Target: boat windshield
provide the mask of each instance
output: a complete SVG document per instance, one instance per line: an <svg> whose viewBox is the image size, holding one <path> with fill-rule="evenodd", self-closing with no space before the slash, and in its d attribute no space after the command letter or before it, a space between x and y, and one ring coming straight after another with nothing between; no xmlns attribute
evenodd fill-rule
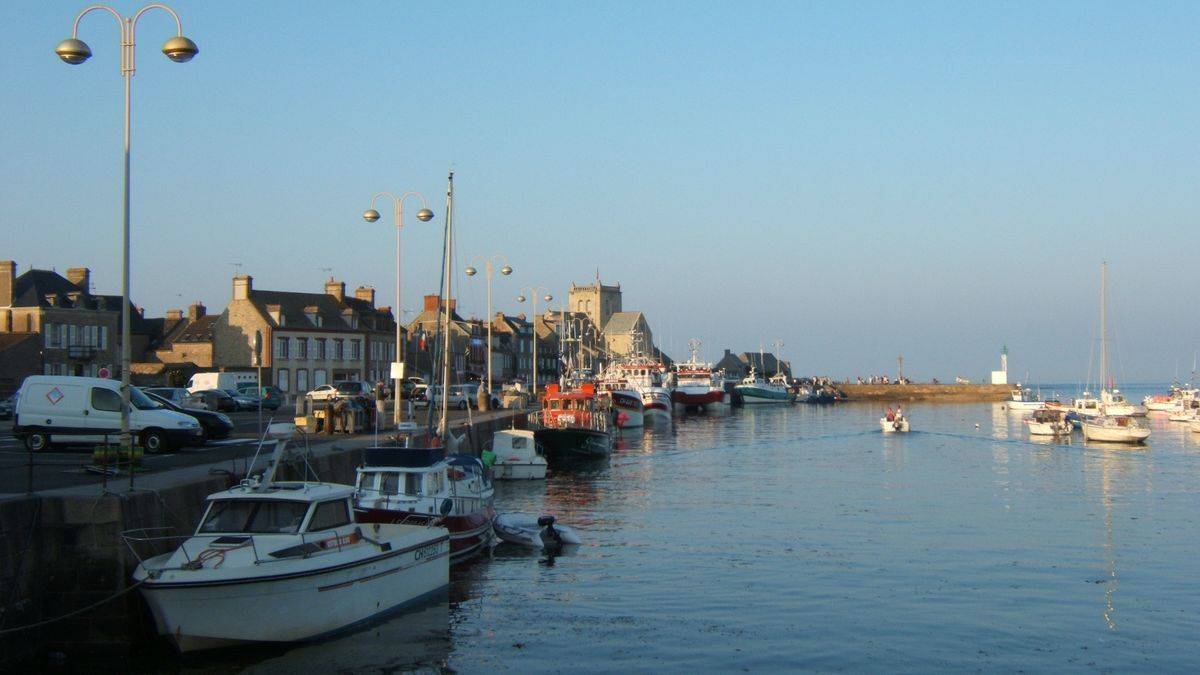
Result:
<svg viewBox="0 0 1200 675"><path fill-rule="evenodd" d="M309 506L308 502L299 501L256 499L230 499L213 501L204 520L196 534L231 533L272 534L293 534L297 533Z"/></svg>

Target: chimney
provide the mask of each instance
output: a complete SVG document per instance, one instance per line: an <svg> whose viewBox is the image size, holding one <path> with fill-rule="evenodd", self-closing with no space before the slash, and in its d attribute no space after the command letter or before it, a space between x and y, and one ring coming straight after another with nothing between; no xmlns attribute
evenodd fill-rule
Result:
<svg viewBox="0 0 1200 675"><path fill-rule="evenodd" d="M90 292L90 269L85 267L78 267L67 269L66 277L71 283L77 286L82 290L86 292Z"/></svg>
<svg viewBox="0 0 1200 675"><path fill-rule="evenodd" d="M249 300L249 296L252 292L252 277L248 275L234 276L233 283L233 300Z"/></svg>
<svg viewBox="0 0 1200 675"><path fill-rule="evenodd" d="M12 331L12 312L8 309L2 309L0 312L0 333L7 333Z"/></svg>
<svg viewBox="0 0 1200 675"><path fill-rule="evenodd" d="M335 281L332 277L325 285L325 293L334 297L340 302L345 299L345 283Z"/></svg>
<svg viewBox="0 0 1200 675"><path fill-rule="evenodd" d="M0 261L0 306L10 307L14 300L13 296L16 273L16 263L11 260Z"/></svg>
<svg viewBox="0 0 1200 675"><path fill-rule="evenodd" d="M202 317L206 316L206 307L202 302L198 301L189 306L188 313L188 318L193 321L195 321Z"/></svg>
<svg viewBox="0 0 1200 675"><path fill-rule="evenodd" d="M429 312L438 312L440 303L438 295L424 295L424 311Z"/></svg>
<svg viewBox="0 0 1200 675"><path fill-rule="evenodd" d="M360 286L355 290L355 297L360 300L362 300L374 307L375 303L375 288Z"/></svg>
<svg viewBox="0 0 1200 675"><path fill-rule="evenodd" d="M182 310L178 309L170 309L166 311L165 318L168 320L180 320L183 318L183 314Z"/></svg>

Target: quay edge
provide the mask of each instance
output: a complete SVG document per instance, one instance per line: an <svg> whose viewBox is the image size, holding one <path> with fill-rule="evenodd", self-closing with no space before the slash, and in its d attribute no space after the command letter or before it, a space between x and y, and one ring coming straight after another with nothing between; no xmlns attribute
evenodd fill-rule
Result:
<svg viewBox="0 0 1200 675"><path fill-rule="evenodd" d="M836 386L846 394L848 401L906 402L911 401L959 403L978 402L1004 402L1010 399L1011 385L972 384L882 384L874 385L840 384Z"/></svg>

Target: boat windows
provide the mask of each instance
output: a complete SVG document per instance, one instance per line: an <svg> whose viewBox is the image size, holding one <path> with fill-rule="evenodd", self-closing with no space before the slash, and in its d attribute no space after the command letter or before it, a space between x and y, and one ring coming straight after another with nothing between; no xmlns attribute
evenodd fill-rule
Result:
<svg viewBox="0 0 1200 675"><path fill-rule="evenodd" d="M347 501L343 499L325 502L318 504L307 529L312 532L334 528L346 525L351 522Z"/></svg>
<svg viewBox="0 0 1200 675"><path fill-rule="evenodd" d="M300 501L232 499L234 500L217 500L212 503L204 520L198 530L198 534L227 533L296 534L308 509L308 503Z"/></svg>
<svg viewBox="0 0 1200 675"><path fill-rule="evenodd" d="M511 438L511 448L515 450L519 449L523 449L527 447L527 441L526 437L522 436L515 436Z"/></svg>
<svg viewBox="0 0 1200 675"><path fill-rule="evenodd" d="M378 490L382 495L393 496L398 494L398 474L390 472L383 472L379 474L379 485Z"/></svg>
<svg viewBox="0 0 1200 675"><path fill-rule="evenodd" d="M418 495L422 494L422 474L418 473L404 473L404 494Z"/></svg>

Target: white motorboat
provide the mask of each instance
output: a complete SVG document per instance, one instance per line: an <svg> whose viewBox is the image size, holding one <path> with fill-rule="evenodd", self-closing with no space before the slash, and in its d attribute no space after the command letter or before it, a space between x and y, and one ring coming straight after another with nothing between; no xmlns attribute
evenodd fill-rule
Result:
<svg viewBox="0 0 1200 675"><path fill-rule="evenodd" d="M1101 414L1100 405L1100 399L1092 396L1086 390L1082 396L1073 400L1071 410L1080 418L1087 418L1099 416Z"/></svg>
<svg viewBox="0 0 1200 675"><path fill-rule="evenodd" d="M1067 418L1068 411L1061 409L1054 409L1046 408L1032 413L1023 420L1030 434L1036 436L1057 436L1070 435L1073 430L1073 425Z"/></svg>
<svg viewBox="0 0 1200 675"><path fill-rule="evenodd" d="M793 400L792 396L785 383L774 378L764 379L756 373L756 369L752 366L748 375L735 387L735 391L740 395L744 405L759 404L771 404L788 403Z"/></svg>
<svg viewBox="0 0 1200 675"><path fill-rule="evenodd" d="M1010 411L1025 412L1044 409L1046 405L1037 394L1028 388L1023 388L1019 383L1010 392L1010 399L1007 404Z"/></svg>
<svg viewBox="0 0 1200 675"><path fill-rule="evenodd" d="M1199 417L1197 409L1179 407L1168 414L1168 420L1172 422L1190 422Z"/></svg>
<svg viewBox="0 0 1200 675"><path fill-rule="evenodd" d="M1134 417L1126 415L1117 416L1113 415L1103 415L1096 417L1083 419L1081 426L1085 439L1090 440L1123 443L1142 443L1151 435L1151 430Z"/></svg>
<svg viewBox="0 0 1200 675"><path fill-rule="evenodd" d="M144 530L123 533L123 538L136 555L138 547L171 539L184 539L175 551L141 560L133 575L154 616L158 632L172 641L181 652L260 642L281 643L313 640L336 634L442 591L449 584L449 534L445 528L408 525L359 524L353 517L352 486L315 482L276 482L274 478L288 433L271 425L276 444L275 460L261 481L247 480L236 487L207 496L208 507L191 537L152 537Z"/></svg>
<svg viewBox="0 0 1200 675"><path fill-rule="evenodd" d="M1103 389L1101 393L1100 401L1105 413L1110 415L1143 416L1147 415L1147 410L1144 406L1130 403L1118 389Z"/></svg>
<svg viewBox="0 0 1200 675"><path fill-rule="evenodd" d="M555 517L547 515L539 517L521 513L506 513L497 515L493 523L496 534L502 541L533 548L556 552L569 545L578 545L583 542L574 529L565 525L557 524Z"/></svg>
<svg viewBox="0 0 1200 675"><path fill-rule="evenodd" d="M894 433L898 432L905 433L909 432L910 428L909 419L899 412L893 413L889 412L887 415L879 420L882 432L885 433Z"/></svg>
<svg viewBox="0 0 1200 675"><path fill-rule="evenodd" d="M495 456L495 461L492 467L494 480L544 479L546 475L547 463L535 439L534 432L530 430L509 429L495 432L491 449Z"/></svg>

